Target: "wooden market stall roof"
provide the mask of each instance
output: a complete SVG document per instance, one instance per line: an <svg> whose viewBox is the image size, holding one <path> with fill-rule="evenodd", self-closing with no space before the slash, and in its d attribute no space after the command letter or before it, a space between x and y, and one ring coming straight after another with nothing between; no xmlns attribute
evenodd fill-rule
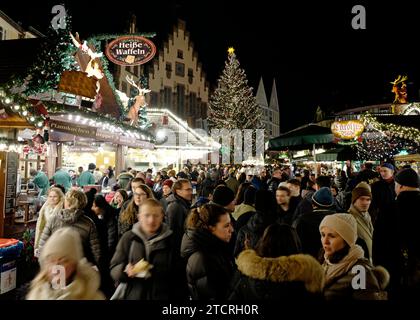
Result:
<svg viewBox="0 0 420 320"><path fill-rule="evenodd" d="M119 118L120 114L119 103L118 105L117 99L112 89L108 79L105 75L103 78L99 80L100 86L100 92L102 99L101 107L98 112L112 115L114 117ZM90 58L87 54L82 53L81 50L77 50L76 57L75 57L80 66L82 70L85 70L89 62ZM104 73L102 61L99 62L101 68ZM92 50L94 50L94 46L90 46Z"/></svg>
<svg viewBox="0 0 420 320"><path fill-rule="evenodd" d="M45 38L36 38L34 39L23 39L0 41L0 85L6 83L14 76L25 78L28 74L30 68L35 62L42 47L47 39ZM118 102L107 77L105 75L100 81L100 91L102 98L102 107L97 111L100 113L109 114L113 117L117 118L120 116L120 112ZM83 53L75 48L76 53L75 57L81 68L83 71L85 69L90 59L88 55ZM100 63L100 64L103 69L102 62Z"/></svg>
<svg viewBox="0 0 420 320"><path fill-rule="evenodd" d="M12 113L8 113L8 117L6 119L0 118L0 128L24 129L27 128L35 129L35 127L31 124L28 121L17 114Z"/></svg>

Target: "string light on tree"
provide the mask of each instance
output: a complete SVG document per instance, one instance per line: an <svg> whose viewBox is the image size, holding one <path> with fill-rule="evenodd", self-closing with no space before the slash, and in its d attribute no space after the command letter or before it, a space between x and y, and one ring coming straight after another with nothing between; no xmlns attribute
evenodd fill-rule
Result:
<svg viewBox="0 0 420 320"><path fill-rule="evenodd" d="M241 130L246 129L263 129L262 114L260 109L253 94L253 89L249 87L247 77L244 70L240 68L240 64L237 58L233 47L229 47L227 60L225 63L225 67L218 81L218 86L214 93L210 98L209 105L209 115L208 120L210 129L223 129L232 130L237 129ZM235 148L230 148L232 154Z"/></svg>

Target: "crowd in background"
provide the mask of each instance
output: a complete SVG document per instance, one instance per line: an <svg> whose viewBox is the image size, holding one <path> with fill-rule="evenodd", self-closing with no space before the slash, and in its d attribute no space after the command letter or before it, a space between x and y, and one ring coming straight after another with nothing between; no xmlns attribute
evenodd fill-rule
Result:
<svg viewBox="0 0 420 320"><path fill-rule="evenodd" d="M78 174L73 176L59 167L48 185L39 172L33 172L34 184L46 192L47 200L41 209L36 227L35 246L40 268L39 274L32 282L27 299L104 299L159 300L283 299L288 298L329 300L340 299L402 299L420 295L420 237L417 229L419 225L420 185L418 173L410 167L396 168L394 164L384 163L375 167L367 161L359 172L354 172L351 167L331 175L314 175L308 170L294 171L289 167L194 166L190 165L178 172L172 169L155 172L151 168L144 172L128 168L116 176L110 167L103 174L91 163L85 172L81 166ZM65 279L59 290L52 285L53 274L50 267L55 264L65 266ZM354 287L354 266L364 269L364 284L360 287ZM91 188L84 193L83 186L101 185L106 194Z"/></svg>

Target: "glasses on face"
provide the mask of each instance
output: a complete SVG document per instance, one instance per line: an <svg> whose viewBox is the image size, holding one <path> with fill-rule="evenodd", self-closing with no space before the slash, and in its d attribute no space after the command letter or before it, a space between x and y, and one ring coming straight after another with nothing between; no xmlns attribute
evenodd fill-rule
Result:
<svg viewBox="0 0 420 320"><path fill-rule="evenodd" d="M189 191L193 191L193 189L192 188L188 188L186 189L181 189L179 190Z"/></svg>

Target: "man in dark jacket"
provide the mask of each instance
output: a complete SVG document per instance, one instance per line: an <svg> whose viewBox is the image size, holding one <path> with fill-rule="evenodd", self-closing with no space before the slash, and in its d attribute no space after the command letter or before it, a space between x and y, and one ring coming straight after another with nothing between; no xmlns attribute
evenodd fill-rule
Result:
<svg viewBox="0 0 420 320"><path fill-rule="evenodd" d="M165 215L165 220L169 227L173 232L174 236L175 248L179 251L181 244L182 238L185 231L185 220L191 207L192 195L193 190L190 181L186 179L179 179L173 184L172 189L173 194L166 198L168 204Z"/></svg>
<svg viewBox="0 0 420 320"><path fill-rule="evenodd" d="M322 187L312 195L312 204L313 210L302 214L295 223L296 223L296 230L301 240L302 248L302 253L311 254L314 258L318 259L319 253L322 246L319 233L319 225L325 216L335 213L334 209L334 200L330 188L326 187Z"/></svg>
<svg viewBox="0 0 420 320"><path fill-rule="evenodd" d="M364 167L358 174L356 178L357 182L365 182L369 184L371 184L376 181L379 177L378 173L373 170L373 166L371 162L367 162L363 164Z"/></svg>
<svg viewBox="0 0 420 320"><path fill-rule="evenodd" d="M177 288L174 283L180 276L175 272L179 269L175 267L177 259L174 253L173 233L163 221L163 208L157 200L153 199L148 199L142 204L139 215L139 222L134 224L131 231L124 233L117 246L116 251L111 261L110 269L112 278L127 285L124 295L121 299L132 300L165 300L177 298L176 293ZM137 263L143 259L144 268L139 272L136 267Z"/></svg>
<svg viewBox="0 0 420 320"><path fill-rule="evenodd" d="M276 168L273 170L272 177L268 182L268 191L270 191L274 196L281 181L282 175L281 169L280 168Z"/></svg>
<svg viewBox="0 0 420 320"><path fill-rule="evenodd" d="M420 207L420 179L417 173L413 169L409 168L400 171L395 177L395 189L397 196L397 207L399 231L397 238L399 242L400 261L402 261L400 268L401 277L399 277L401 286L399 291L397 297L404 300L416 298L420 298L420 238L418 230L420 223L419 207Z"/></svg>
<svg viewBox="0 0 420 320"><path fill-rule="evenodd" d="M299 203L297 206L292 219L293 223L295 223L299 218L302 214L311 212L313 210L312 201L313 196L315 192L321 188L325 187L330 188L331 186L331 178L328 176L324 176L320 175L322 176L317 177L315 181L316 182L314 186L315 187L315 191L309 191L305 196Z"/></svg>
<svg viewBox="0 0 420 320"><path fill-rule="evenodd" d="M396 286L396 277L392 276L395 274L399 264L398 259L398 253L395 253L398 247L397 240L390 235L395 234L395 225L398 219L396 211L396 199L394 175L394 166L389 163L383 163L380 168L381 179L371 185L372 196L372 200L369 212L371 216L374 229L372 240L372 257L374 265L380 265L387 269L391 275L390 284L390 290Z"/></svg>

